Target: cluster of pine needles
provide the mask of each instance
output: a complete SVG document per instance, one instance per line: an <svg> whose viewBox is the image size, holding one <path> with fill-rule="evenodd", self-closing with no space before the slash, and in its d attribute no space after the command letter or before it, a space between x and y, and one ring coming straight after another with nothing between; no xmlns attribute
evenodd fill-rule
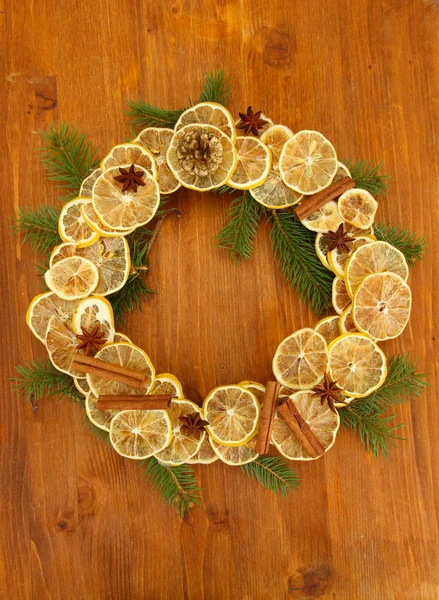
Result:
<svg viewBox="0 0 439 600"><path fill-rule="evenodd" d="M255 201L249 192L239 193L224 185L217 194L231 194L225 225L217 236L217 245L227 251L236 263L252 257L254 244L262 218L269 222L271 243L275 258L286 281L318 315L325 314L331 303L332 275L320 262L315 252L315 234L302 226L292 210L268 210ZM365 448L375 456L381 454L386 457L397 441L402 424L394 424L394 415L387 412L403 402L420 395L427 387L426 376L416 373L416 365L409 356L401 354L390 360L387 378L382 387L368 397L353 402L340 410L341 424L358 435ZM41 162L49 178L65 191L60 200L68 200L78 195L81 183L99 163L96 152L81 131L65 123L51 125L40 133L42 140ZM45 397L67 398L84 405L84 398L75 387L71 377L58 371L47 358L16 367L15 389L38 410L38 401ZM127 237L131 253L132 271L125 287L109 297L116 319L122 323L125 315L135 308L141 309L143 303L153 292L144 281L148 266L148 248L153 239L153 232L144 226ZM142 462L147 476L166 502L172 505L182 517L201 500L200 491L191 466L169 467L160 464L154 457ZM57 229L61 207L41 206L36 209L21 208L13 227L15 232L23 234L23 242L29 242L32 250L47 256L55 245L62 243ZM299 475L279 456L262 456L240 468L244 473L270 490L285 495L299 486ZM134 132L147 127L173 127L185 109L165 110L140 101L129 101L127 114ZM425 239L403 228L377 223L374 228L377 239L386 241L402 251L411 267L421 257L427 248ZM379 197L387 191L388 177L380 172L381 165L370 161L345 159L356 185ZM231 89L230 80L222 70L207 74L197 102L211 101L226 105ZM86 418L91 431L100 439L108 441L108 433L96 427ZM48 268L47 261L41 261L36 268L40 275ZM188 106L195 104L189 99Z"/></svg>

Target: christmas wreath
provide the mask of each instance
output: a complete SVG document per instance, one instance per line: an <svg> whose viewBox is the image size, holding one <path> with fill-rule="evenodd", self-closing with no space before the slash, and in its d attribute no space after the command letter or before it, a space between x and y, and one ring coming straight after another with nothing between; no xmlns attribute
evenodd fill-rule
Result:
<svg viewBox="0 0 439 600"><path fill-rule="evenodd" d="M35 250L51 257L37 266L47 290L31 300L26 319L33 334L44 344L49 358L17 366L16 389L37 409L42 396L72 397L83 406L92 431L108 441L120 455L140 461L163 497L183 515L200 497L190 464L220 461L238 467L271 490L285 494L300 482L288 461L316 460L334 445L340 424L355 431L368 451L386 456L397 438L397 428L387 410L422 393L427 383L407 354L387 358L378 343L401 335L409 319L411 306L409 270L426 249L425 239L409 231L375 221L378 200L387 190L387 178L373 162L340 160L333 145L318 131L304 130L295 133L250 107L235 120L225 106L231 88L223 72L208 74L197 103L180 110L163 110L141 102L130 102L128 115L137 133L131 142L118 144L99 162L83 134L65 124L53 125L41 134L43 141L42 163L49 177L68 190L63 207L20 208L15 228ZM217 244L228 251L235 262L250 258L260 219L270 220L273 252L285 278L321 318L316 325L298 330L281 341L273 358L273 381L264 384L248 381L219 386L208 394L201 407L186 398L179 380L172 373L157 374L148 355L115 327L127 312L141 305L151 293L145 282L149 252L166 215L181 213L166 207L167 198L181 187L232 195L226 223L218 235Z"/></svg>

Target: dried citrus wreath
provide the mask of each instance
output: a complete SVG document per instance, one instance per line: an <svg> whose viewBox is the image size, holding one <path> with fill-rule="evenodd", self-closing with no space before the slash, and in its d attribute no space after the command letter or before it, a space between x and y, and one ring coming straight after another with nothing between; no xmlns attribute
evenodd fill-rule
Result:
<svg viewBox="0 0 439 600"><path fill-rule="evenodd" d="M368 191L356 187L347 166L338 161L334 146L318 131L303 130L295 134L285 125L275 125L266 116L249 108L237 122L223 105L213 102L202 102L182 112L174 128L146 127L132 142L116 145L82 184L79 196L65 204L57 222L62 243L53 249L45 279L49 291L34 297L27 312L27 323L34 335L45 345L54 368L72 377L76 387L85 397L86 415L96 427L108 432L112 447L123 457L140 460L154 456L161 465L171 466L222 461L232 466L249 464L274 446L283 457L296 461L315 460L332 448L340 425L339 409L374 393L386 380L387 359L377 343L401 335L409 320L412 300L408 280L409 268L404 254L386 241L377 241L373 231L378 202ZM291 208L304 227L316 233L315 252L324 266L334 273L332 301L336 314L324 318L314 326L295 331L280 343L273 358L274 380L266 385L249 381L217 387L207 395L201 408L186 398L179 380L170 373L157 374L148 355L124 334L116 331L112 307L106 297L123 288L131 272L130 251L126 236L154 219L162 198L183 186L203 192L224 186L248 191L256 202L271 210Z"/></svg>

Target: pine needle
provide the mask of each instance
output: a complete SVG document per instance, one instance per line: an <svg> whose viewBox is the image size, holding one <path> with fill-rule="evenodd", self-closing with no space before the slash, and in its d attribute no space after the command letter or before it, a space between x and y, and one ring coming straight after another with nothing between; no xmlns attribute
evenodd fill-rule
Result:
<svg viewBox="0 0 439 600"><path fill-rule="evenodd" d="M228 250L231 257L236 263L243 259L250 259L252 255L254 241L257 235L260 218L263 213L262 206L256 202L247 191L243 195L233 199L227 212L227 217L230 219L217 236L218 247Z"/></svg>
<svg viewBox="0 0 439 600"><path fill-rule="evenodd" d="M270 236L275 258L286 280L296 291L305 303L310 305L314 312L318 315L323 314L328 308L331 301L333 276L322 264L316 255L314 243L315 239L315 234L304 227L293 213L278 211L272 211L271 221L272 225Z"/></svg>
<svg viewBox="0 0 439 600"><path fill-rule="evenodd" d="M39 132L43 142L41 164L46 170L49 179L58 182L57 187L66 188L69 193L61 198L64 200L71 199L79 194L81 183L99 163L95 152L87 141L85 135L72 126L65 123L52 123L46 130Z"/></svg>
<svg viewBox="0 0 439 600"><path fill-rule="evenodd" d="M283 496L287 496L287 492L299 487L300 483L300 479L296 472L284 461L278 457L263 456L250 463L241 466L241 468L248 476L257 481L265 487L276 493L280 492Z"/></svg>
<svg viewBox="0 0 439 600"><path fill-rule="evenodd" d="M197 484L192 469L187 465L172 467L167 467L159 463L155 456L142 462L146 467L145 473L152 481L154 488L158 490L166 503L171 505L175 508L182 518L196 504L200 504L200 489Z"/></svg>
<svg viewBox="0 0 439 600"><path fill-rule="evenodd" d="M124 287L115 293L108 296L107 297L112 306L115 319L122 325L124 324L124 315L137 307L141 312L143 302L156 292L149 288L141 277L137 273L133 273L129 277Z"/></svg>
<svg viewBox="0 0 439 600"><path fill-rule="evenodd" d="M362 160L358 160L355 162L349 158L342 161L349 170L357 188L365 189L375 196L378 197L382 195L387 191L389 176L384 174L379 173L383 163L376 164L374 161Z"/></svg>
<svg viewBox="0 0 439 600"><path fill-rule="evenodd" d="M408 229L381 223L374 223L374 234L378 240L387 242L401 251L405 256L410 267L413 267L416 261L422 259L424 254L428 249L428 244L424 235L416 237L416 233L408 230Z"/></svg>
<svg viewBox="0 0 439 600"><path fill-rule="evenodd" d="M230 79L224 71L218 70L206 75L203 87L197 102L215 102L226 106L230 95L231 87Z"/></svg>
<svg viewBox="0 0 439 600"><path fill-rule="evenodd" d="M23 208L19 207L19 215L12 227L15 234L24 233L23 242L29 242L31 247L32 251L50 254L54 246L61 243L61 239L58 232L58 221L61 210L50 206L40 206L33 211L28 207Z"/></svg>
<svg viewBox="0 0 439 600"><path fill-rule="evenodd" d="M24 396L27 401L37 401L44 397L58 397L62 398L67 397L72 400L83 401L83 396L75 387L72 377L57 370L48 359L41 359L32 361L23 365L17 365L15 369L17 373L17 377L12 379L15 384L14 389L19 396Z"/></svg>

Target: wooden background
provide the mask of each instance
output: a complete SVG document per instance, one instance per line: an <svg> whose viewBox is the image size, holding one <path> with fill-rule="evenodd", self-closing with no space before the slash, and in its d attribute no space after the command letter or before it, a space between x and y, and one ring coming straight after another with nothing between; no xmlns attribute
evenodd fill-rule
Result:
<svg viewBox="0 0 439 600"><path fill-rule="evenodd" d="M351 600L431 600L439 598L438 489L439 416L435 378L437 275L439 68L439 12L433 0L178 0L4 1L0 3L1 282L2 370L0 437L0 595L9 599L118 599L265 600L319 598ZM203 504L183 521L162 503L136 464L124 459L90 435L79 405L46 400L34 418L29 405L15 398L9 379L14 365L44 355L44 349L25 326L25 308L40 288L34 272L35 255L10 234L10 220L20 206L57 202L57 193L40 168L37 130L53 120L65 120L80 127L103 154L128 136L123 111L130 97L174 109L197 95L206 71L224 67L234 79L231 107L235 114L250 105L294 129L319 129L335 144L340 156L381 159L392 179L388 196L380 203L379 218L427 234L432 251L410 276L414 299L412 320L401 338L385 346L388 354L408 350L419 357L419 370L432 373L430 394L398 410L398 419L406 422L405 440L389 460L373 460L350 433L341 432L333 450L321 460L297 466L303 481L298 492L284 500L248 480L240 470L218 464L194 469L203 489ZM181 379L189 398L198 401L215 385L249 379L264 381L270 377L270 362L279 341L298 328L318 320L284 283L274 265L265 226L260 233L253 259L237 268L212 240L222 225L228 198L181 191L177 196L182 219L167 218L153 252L149 285L159 293L127 321L125 331L148 352L159 372L171 371Z"/></svg>

